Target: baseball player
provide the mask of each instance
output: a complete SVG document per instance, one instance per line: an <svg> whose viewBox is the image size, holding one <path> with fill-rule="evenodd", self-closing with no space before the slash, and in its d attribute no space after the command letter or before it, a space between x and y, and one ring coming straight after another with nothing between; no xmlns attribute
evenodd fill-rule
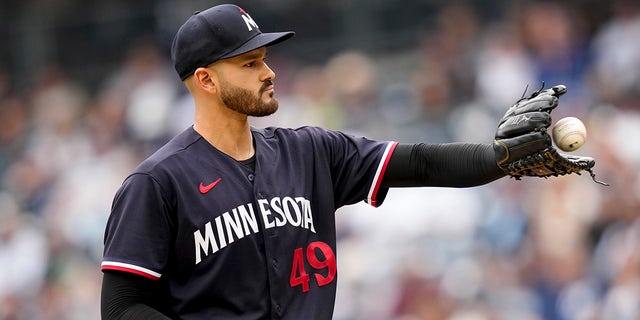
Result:
<svg viewBox="0 0 640 320"><path fill-rule="evenodd" d="M291 38L294 32L263 33L248 13L238 6L225 3L194 14L178 30L172 45L172 57L176 71L193 97L195 104L195 123L141 163L125 180L115 196L105 233L101 306L103 319L331 319L336 291L336 236L334 212L339 207L364 201L373 206L381 206L389 187L428 186L468 187L485 184L508 174L518 178L524 171L510 171L505 165L548 147L544 130L550 123L549 110L556 106L562 87L539 91L501 122L496 142L485 144L400 144L390 141L377 141L315 127L293 129L252 127L247 123L248 116L266 116L278 110L274 84L275 74L266 63L267 47Z"/></svg>

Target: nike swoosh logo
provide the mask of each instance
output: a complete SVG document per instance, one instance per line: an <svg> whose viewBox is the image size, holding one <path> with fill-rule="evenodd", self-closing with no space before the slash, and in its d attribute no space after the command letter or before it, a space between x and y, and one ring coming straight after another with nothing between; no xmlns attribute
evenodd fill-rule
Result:
<svg viewBox="0 0 640 320"><path fill-rule="evenodd" d="M201 182L199 186L199 190L202 194L206 194L222 180L222 178L218 178L218 179L211 183L207 185L205 185Z"/></svg>

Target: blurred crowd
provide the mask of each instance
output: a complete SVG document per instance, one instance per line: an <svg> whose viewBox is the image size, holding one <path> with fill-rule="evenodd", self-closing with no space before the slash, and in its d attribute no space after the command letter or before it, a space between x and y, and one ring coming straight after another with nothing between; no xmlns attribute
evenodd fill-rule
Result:
<svg viewBox="0 0 640 320"><path fill-rule="evenodd" d="M361 204L341 208L338 213L338 261L340 273L335 319L454 320L557 320L640 320L640 49L640 3L620 0L608 3L606 19L588 24L588 9L547 2L522 3L491 19L481 19L473 8L457 1L440 7L430 25L416 35L418 45L400 50L369 51L345 47L320 61L303 64L286 54L286 44L270 56L269 62L276 73L276 92L281 109L271 117L251 119L255 126L287 126L315 125L379 139L407 142L491 142L498 119L513 102L543 85L566 84L568 91L553 114L555 120L565 116L580 117L588 128L587 144L573 153L596 158L596 178L611 184L607 187L594 183L588 174L542 179L502 179L488 185L468 189L434 188L392 189L380 209ZM115 191L131 169L163 143L192 124L193 107L168 58L166 48L148 41L131 43L124 58L92 90L70 75L65 65L54 64L38 69L27 89L17 90L13 84L22 80L0 69L0 319L98 319L103 231Z"/></svg>

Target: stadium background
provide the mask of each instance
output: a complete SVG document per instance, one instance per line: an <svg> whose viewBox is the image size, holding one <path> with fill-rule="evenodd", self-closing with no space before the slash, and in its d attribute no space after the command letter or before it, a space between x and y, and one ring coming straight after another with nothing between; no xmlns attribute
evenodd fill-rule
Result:
<svg viewBox="0 0 640 320"><path fill-rule="evenodd" d="M590 132L587 144L576 153L595 157L597 177L612 184L607 188L594 184L587 175L547 179L502 180L483 187L467 189L393 189L381 209L358 204L339 210L339 291L334 319L550 319L640 319L640 18L640 5L633 1L513 1L359 0L329 1L257 0L239 2L265 30L296 30L295 39L269 50L281 106L277 115L254 121L255 125L318 125L375 138L408 142L491 141L497 119L526 88L563 83L569 88L553 118L572 115L584 119ZM168 58L170 41L177 27L191 12L211 6L216 1L122 0L3 0L0 4L0 319L98 319L102 237L113 194L129 170L167 139L190 124L191 106Z"/></svg>

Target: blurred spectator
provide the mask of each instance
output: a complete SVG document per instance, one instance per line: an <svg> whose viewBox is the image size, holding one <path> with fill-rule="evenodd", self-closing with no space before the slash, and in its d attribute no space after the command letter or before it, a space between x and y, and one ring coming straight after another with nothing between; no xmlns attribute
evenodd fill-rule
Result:
<svg viewBox="0 0 640 320"><path fill-rule="evenodd" d="M276 122L272 122L273 119L261 119L265 125L277 125L281 123L285 126L295 127L293 126L312 125L324 127L331 129L339 130L344 128L346 115L345 110L336 100L336 91L331 84L331 78L326 69L319 66L310 66L299 70L295 75L291 96L286 96L281 102L282 106L274 116Z"/></svg>
<svg viewBox="0 0 640 320"><path fill-rule="evenodd" d="M344 129L353 133L361 133L370 132L369 128L376 128L384 131L384 126L377 126L379 119L378 114L380 106L377 101L379 93L377 89L380 84L378 80L378 71L375 64L371 57L361 52L355 51L344 51L334 56L327 62L325 74L329 91L332 95L339 107L344 110Z"/></svg>
<svg viewBox="0 0 640 320"><path fill-rule="evenodd" d="M47 261L49 254L47 248L45 235L42 231L42 226L32 217L22 212L16 200L9 194L2 192L0 196L0 319L24 319L22 315L29 311L33 308L32 303L38 295L42 287L47 269Z"/></svg>
<svg viewBox="0 0 640 320"><path fill-rule="evenodd" d="M90 155L91 151L90 143L80 128L80 121L83 114L87 97L85 91L70 80L60 66L53 65L43 69L36 80L36 86L30 97L33 125L30 129L23 156L20 161L15 163L9 181L19 194L26 196L27 208L35 214L42 214L42 209L45 204L47 195L50 191L50 185L57 179L59 174L76 161L81 161Z"/></svg>
<svg viewBox="0 0 640 320"><path fill-rule="evenodd" d="M18 157L24 150L30 124L29 121L28 107L23 99L18 96L9 96L5 97L0 97L0 122L3 126L0 126L0 181L1 181L10 165L16 161Z"/></svg>
<svg viewBox="0 0 640 320"><path fill-rule="evenodd" d="M157 45L146 40L142 40L132 45L121 67L111 74L101 89L101 94L109 100L113 99L113 103L120 104L124 107L125 132L131 140L150 150L167 139L167 125L169 115L178 93L179 80L171 69Z"/></svg>
<svg viewBox="0 0 640 320"><path fill-rule="evenodd" d="M612 103L624 108L633 108L637 110L640 108L640 72L636 71L640 69L640 42L631 39L640 39L640 4L631 0L617 0L612 2L613 17L600 28L593 41L595 60L593 67L596 73L596 82L593 87L605 102Z"/></svg>
<svg viewBox="0 0 640 320"><path fill-rule="evenodd" d="M563 103L562 108L558 108L556 115L562 116L568 114L583 115L589 106L588 102L592 100L591 91L587 86L585 80L591 58L587 40L577 27L582 17L574 15L562 4L551 2L533 2L518 9L521 39L534 67L537 83L530 85L533 90L543 81L549 85L563 83L570 89L563 97Z"/></svg>
<svg viewBox="0 0 640 320"><path fill-rule="evenodd" d="M535 72L535 68L513 26L511 21L507 21L502 24L495 24L486 29L480 49L477 54L477 66L475 71L477 75L478 98L485 104L493 114L501 116L505 112L504 107L513 103L514 99L519 98L528 86L534 91L538 86Z"/></svg>

